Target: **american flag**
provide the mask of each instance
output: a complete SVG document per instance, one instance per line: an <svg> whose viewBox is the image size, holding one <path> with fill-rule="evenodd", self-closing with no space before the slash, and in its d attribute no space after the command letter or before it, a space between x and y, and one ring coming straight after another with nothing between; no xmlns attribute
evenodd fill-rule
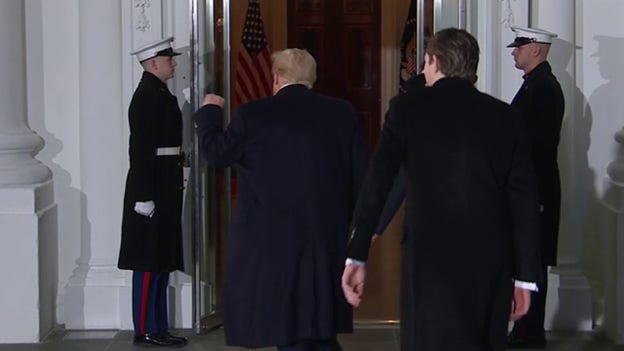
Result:
<svg viewBox="0 0 624 351"><path fill-rule="evenodd" d="M415 1L411 0L407 18L401 40L401 59L399 77L399 90L402 94L406 92L405 86L405 82L410 78L418 73L418 68L416 62L416 22L416 12Z"/></svg>
<svg viewBox="0 0 624 351"><path fill-rule="evenodd" d="M271 70L270 55L267 38L264 31L259 2L259 0L249 0L246 16L243 29L242 42L243 46L237 56L237 66L234 85L234 106L238 106L246 102L257 99L270 96L272 94L271 81Z"/></svg>

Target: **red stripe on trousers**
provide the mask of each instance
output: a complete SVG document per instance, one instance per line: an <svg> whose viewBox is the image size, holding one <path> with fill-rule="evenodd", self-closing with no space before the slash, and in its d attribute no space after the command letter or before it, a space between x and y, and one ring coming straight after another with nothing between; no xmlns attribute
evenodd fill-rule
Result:
<svg viewBox="0 0 624 351"><path fill-rule="evenodd" d="M140 317L139 328L141 334L146 334L145 327L146 321L147 306L149 295L149 287L151 275L151 272L145 272L144 275L142 291L141 306Z"/></svg>

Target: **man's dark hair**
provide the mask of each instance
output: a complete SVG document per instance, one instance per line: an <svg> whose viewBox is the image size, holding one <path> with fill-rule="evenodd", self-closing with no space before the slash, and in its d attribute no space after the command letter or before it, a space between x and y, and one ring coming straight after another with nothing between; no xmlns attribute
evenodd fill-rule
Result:
<svg viewBox="0 0 624 351"><path fill-rule="evenodd" d="M479 46L477 41L471 34L464 30L455 28L448 28L436 32L428 41L426 47L426 52L427 56L437 56L440 71L447 77L457 77L466 79L475 84L477 77L476 73L479 59ZM431 57L426 58L431 60Z"/></svg>

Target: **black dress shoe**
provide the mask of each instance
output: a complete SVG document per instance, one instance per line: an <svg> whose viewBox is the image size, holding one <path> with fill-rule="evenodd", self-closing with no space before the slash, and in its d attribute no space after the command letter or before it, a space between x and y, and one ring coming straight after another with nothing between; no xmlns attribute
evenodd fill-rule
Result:
<svg viewBox="0 0 624 351"><path fill-rule="evenodd" d="M180 347L186 345L181 341L162 337L158 335L150 334L145 334L141 335L135 335L133 344L137 346L150 347L156 346L171 347Z"/></svg>
<svg viewBox="0 0 624 351"><path fill-rule="evenodd" d="M546 339L543 337L538 337L530 338L514 336L509 336L507 345L508 349L541 349L546 347Z"/></svg>
<svg viewBox="0 0 624 351"><path fill-rule="evenodd" d="M187 343L187 339L183 337L173 335L168 332L161 332L163 333L158 333L158 336L161 338L179 341L180 342L184 345L188 344Z"/></svg>

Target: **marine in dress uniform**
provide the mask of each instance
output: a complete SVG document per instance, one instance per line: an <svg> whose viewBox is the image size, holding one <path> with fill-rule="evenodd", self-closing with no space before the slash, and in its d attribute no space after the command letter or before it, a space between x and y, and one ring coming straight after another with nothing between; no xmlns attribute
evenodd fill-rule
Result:
<svg viewBox="0 0 624 351"><path fill-rule="evenodd" d="M181 217L183 184L181 147L182 139L182 116L175 96L170 93L165 81L173 77L176 64L173 56L181 55L171 48L172 37L149 44L133 52L144 69L141 80L133 95L129 109L130 138L129 143L129 157L130 165L126 182L122 226L122 234L118 268L133 270L132 298L135 344L146 346L184 346L187 339L171 335L168 330L167 293L169 273L183 268L181 225Z"/></svg>
<svg viewBox="0 0 624 351"><path fill-rule="evenodd" d="M507 46L512 48L516 67L524 72L524 82L510 104L520 112L526 124L529 135L532 159L537 178L540 206L541 280L538 291L533 293L531 307L527 315L515 323L509 338L509 346L515 348L527 348L544 347L546 343L544 331L545 306L547 290L547 267L557 264L557 246L559 227L561 192L557 155L564 109L564 96L560 85L553 73L550 64L546 60L552 41L557 35L541 29L531 28L511 27L516 34L515 40Z"/></svg>

